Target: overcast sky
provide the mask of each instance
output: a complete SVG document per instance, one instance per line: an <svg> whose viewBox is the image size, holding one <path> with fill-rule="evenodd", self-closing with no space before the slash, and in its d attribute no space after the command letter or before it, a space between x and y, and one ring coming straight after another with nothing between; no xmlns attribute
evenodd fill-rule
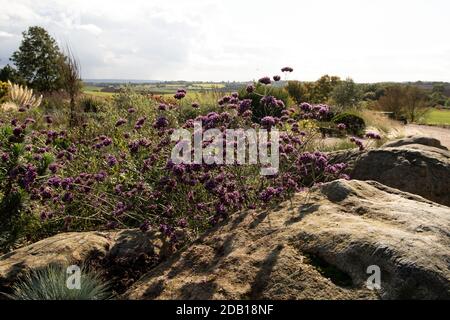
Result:
<svg viewBox="0 0 450 320"><path fill-rule="evenodd" d="M450 0L307 0L122 0L118 1L96 0L0 0L0 66L6 64L11 54L20 44L21 34L28 26L37 25L46 28L61 45L69 44L80 60L83 78L155 79L160 80L247 80L277 73L282 66L291 66L296 70L288 77L303 80L314 80L326 73L354 79L359 82L423 80L450 81Z"/></svg>

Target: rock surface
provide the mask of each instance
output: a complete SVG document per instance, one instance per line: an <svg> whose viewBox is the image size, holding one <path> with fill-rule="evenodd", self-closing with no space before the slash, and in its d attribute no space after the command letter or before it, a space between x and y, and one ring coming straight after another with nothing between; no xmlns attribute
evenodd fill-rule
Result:
<svg viewBox="0 0 450 320"><path fill-rule="evenodd" d="M418 137L397 140L384 145L382 148L365 151L347 151L332 153L331 156L336 162L345 162L349 164L347 172L351 178L361 180L374 180L391 187L419 195L423 197L438 203L450 206L450 152L435 139L431 138Z"/></svg>
<svg viewBox="0 0 450 320"><path fill-rule="evenodd" d="M292 201L285 202L276 208L256 212L248 211L237 214L205 234L191 245L159 265L137 282L123 295L124 299L372 299L382 298L389 299L403 298L450 299L450 208L431 202L420 197L387 187L375 182L337 180L313 189L309 194L297 194ZM366 289L367 268L373 265L379 266L381 273L381 290Z"/></svg>
<svg viewBox="0 0 450 320"><path fill-rule="evenodd" d="M144 257L157 257L166 255L168 250L165 242L161 240L158 234L148 233L143 233L139 230L130 229L113 232L84 232L62 233L16 250L0 257L0 291L5 290L16 280L27 271L40 269L52 264L66 265L75 264L79 265L94 262L101 263L101 267L107 268L123 266L133 272L132 265ZM111 270L103 270L107 273Z"/></svg>
<svg viewBox="0 0 450 320"><path fill-rule="evenodd" d="M398 147L406 145L413 145L415 144L428 146L433 147L444 150L448 150L448 148L442 145L440 141L438 139L430 137L420 136L408 136L408 137L388 142L383 145L383 147Z"/></svg>

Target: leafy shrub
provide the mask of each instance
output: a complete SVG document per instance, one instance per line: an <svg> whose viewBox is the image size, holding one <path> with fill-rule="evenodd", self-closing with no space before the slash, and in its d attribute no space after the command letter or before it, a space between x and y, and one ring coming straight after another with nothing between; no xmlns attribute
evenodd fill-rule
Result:
<svg viewBox="0 0 450 320"><path fill-rule="evenodd" d="M271 86L267 86L260 83L254 83L254 89L251 93L247 92L246 88L242 88L239 92L239 97L241 100L250 99L251 101L251 109L253 116L252 118L254 122L259 123L262 118L269 116L276 117L280 117L282 111L288 103L289 95L285 89L283 88ZM282 101L283 105L277 104L276 101ZM266 101L262 98L274 98Z"/></svg>
<svg viewBox="0 0 450 320"><path fill-rule="evenodd" d="M340 81L334 88L331 94L333 101L340 107L352 107L358 104L361 99L361 91L357 84L356 85L352 79L349 78L344 81Z"/></svg>
<svg viewBox="0 0 450 320"><path fill-rule="evenodd" d="M96 113L97 112L101 109L104 104L105 103L101 100L91 96L84 96L84 97L80 99L79 103L80 107L83 112L92 112Z"/></svg>
<svg viewBox="0 0 450 320"><path fill-rule="evenodd" d="M50 265L48 267L27 273L26 275L13 286L13 292L9 297L15 300L102 300L110 298L111 294L109 291L108 284L102 282L101 278L98 274L88 271L83 267L81 271L81 284L80 289L69 289L66 284L68 275L65 267L61 266Z"/></svg>
<svg viewBox="0 0 450 320"><path fill-rule="evenodd" d="M348 132L355 135L361 135L364 131L366 127L364 119L356 115L349 113L343 113L336 116L331 121L337 125L340 124L344 124L346 128L347 132Z"/></svg>

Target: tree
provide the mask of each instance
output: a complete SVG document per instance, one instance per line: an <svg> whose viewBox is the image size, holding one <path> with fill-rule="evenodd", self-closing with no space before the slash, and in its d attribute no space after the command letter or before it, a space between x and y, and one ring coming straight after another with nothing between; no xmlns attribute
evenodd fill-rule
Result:
<svg viewBox="0 0 450 320"><path fill-rule="evenodd" d="M336 76L333 76L325 75L320 78L314 83L313 93L312 93L310 98L312 103L323 103L327 102L330 97L331 93L335 87L340 82L340 78Z"/></svg>
<svg viewBox="0 0 450 320"><path fill-rule="evenodd" d="M431 93L429 96L431 105L434 106L445 106L446 102L447 102L447 98L445 95L445 87L443 83L435 83L432 88Z"/></svg>
<svg viewBox="0 0 450 320"><path fill-rule="evenodd" d="M14 68L8 64L1 69L0 70L0 81L6 82L9 81L16 84L25 85L25 81L24 79L18 71Z"/></svg>
<svg viewBox="0 0 450 320"><path fill-rule="evenodd" d="M61 58L61 53L56 42L43 27L33 26L23 33L23 39L18 51L14 52L11 58L20 73L25 79L29 86L43 92L50 92L60 88L60 76L58 64Z"/></svg>
<svg viewBox="0 0 450 320"><path fill-rule="evenodd" d="M398 85L392 85L387 87L386 88L384 94L378 101L377 105L379 109L387 112L391 112L395 118L399 118L402 114L403 97L403 93L402 86Z"/></svg>
<svg viewBox="0 0 450 320"><path fill-rule="evenodd" d="M409 119L412 123L421 117L427 110L428 103L426 93L421 89L416 86L411 86L393 85L386 88L385 95L380 98L378 102L378 105L381 110L392 112L395 118L403 117Z"/></svg>
<svg viewBox="0 0 450 320"><path fill-rule="evenodd" d="M361 99L361 92L359 88L351 78L349 78L344 81L342 81L335 86L331 94L331 96L337 105L341 107L352 107L356 105Z"/></svg>
<svg viewBox="0 0 450 320"><path fill-rule="evenodd" d="M305 86L299 81L288 81L287 86L286 84L286 89L289 94L289 96L296 102L294 103L300 104L308 101L307 98Z"/></svg>
<svg viewBox="0 0 450 320"><path fill-rule="evenodd" d="M421 89L416 86L407 86L403 88L404 93L403 102L405 113L408 118L411 122L414 122L426 113L428 104L426 93Z"/></svg>

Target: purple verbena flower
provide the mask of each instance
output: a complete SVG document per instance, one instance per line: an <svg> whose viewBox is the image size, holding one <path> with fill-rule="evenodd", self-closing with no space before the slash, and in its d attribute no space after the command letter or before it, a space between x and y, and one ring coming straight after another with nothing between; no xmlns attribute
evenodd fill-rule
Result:
<svg viewBox="0 0 450 320"><path fill-rule="evenodd" d="M270 77L268 77L266 76L261 78L257 81L260 83L267 85L271 84L271 80Z"/></svg>

